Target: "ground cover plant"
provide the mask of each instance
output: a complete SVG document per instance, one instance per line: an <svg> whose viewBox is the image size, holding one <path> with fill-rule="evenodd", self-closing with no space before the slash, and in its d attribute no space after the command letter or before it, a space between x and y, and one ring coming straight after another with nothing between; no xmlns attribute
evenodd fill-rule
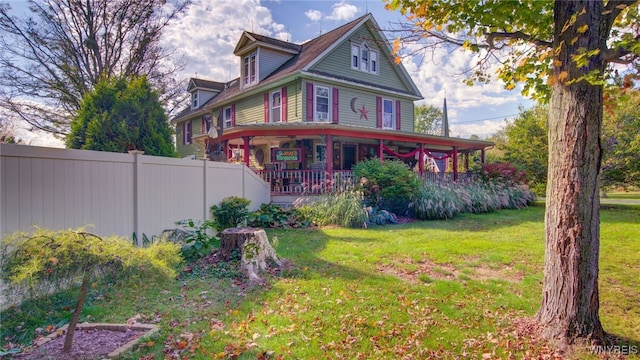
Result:
<svg viewBox="0 0 640 360"><path fill-rule="evenodd" d="M531 358L559 356L584 359L607 358L635 358L612 353L600 356L587 349L570 354L557 354L543 341L535 337L534 325L526 320L536 312L540 303L544 245L544 207L535 206L517 210L502 210L486 214L461 214L450 220L416 222L365 229L325 228L267 230L270 237L278 237L277 254L291 262L291 267L271 276L265 287L248 287L242 278L232 272L215 273L220 265L209 263L205 267L194 263L173 282L161 288L141 283L136 289L116 285L91 291L83 314L92 321L120 322L137 315L143 321L160 324L162 330L157 336L144 340L134 352L124 355L125 359L183 358L196 359L227 358L253 359L302 358L354 359L359 358L407 359L444 358ZM609 206L602 210L602 238L600 280L601 317L606 330L624 339L631 350L640 346L640 291L636 283L640 275L640 206ZM43 333L65 321L71 303L63 293L38 302L30 302L2 312L2 347L30 341L38 326Z"/></svg>

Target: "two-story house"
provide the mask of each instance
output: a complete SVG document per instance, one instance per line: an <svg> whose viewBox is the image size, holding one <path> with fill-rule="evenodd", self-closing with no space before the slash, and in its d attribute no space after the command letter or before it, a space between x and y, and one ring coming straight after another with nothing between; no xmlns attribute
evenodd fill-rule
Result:
<svg viewBox="0 0 640 360"><path fill-rule="evenodd" d="M172 120L176 124L177 150L183 156L209 157L244 163L258 172L273 185L273 193L310 193L323 191L330 185L349 180L351 167L359 161L369 158L398 158L417 163L414 168L422 174L430 170L427 162L414 159L448 158L452 161L453 177L457 178L458 158L464 155L467 168L470 154L478 152L484 161L484 148L491 146L490 142L414 133L414 101L424 98L401 63L396 62L388 42L371 14L368 14L300 45L248 32L242 34L234 51L240 61L240 77L226 83L191 79L188 90L191 94L191 104Z"/></svg>

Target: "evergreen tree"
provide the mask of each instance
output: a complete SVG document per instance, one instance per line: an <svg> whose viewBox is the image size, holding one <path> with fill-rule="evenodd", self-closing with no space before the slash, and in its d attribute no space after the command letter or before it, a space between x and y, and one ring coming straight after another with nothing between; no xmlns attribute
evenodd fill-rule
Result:
<svg viewBox="0 0 640 360"><path fill-rule="evenodd" d="M145 76L128 79L123 77L109 79L105 78L98 82L94 90L87 93L83 99L77 115L72 120L70 133L66 139L66 143L69 148L115 152L126 152L130 150L142 150L148 155L170 156L177 157L172 140L172 131L168 123L168 119L158 99L157 93L153 91Z"/></svg>

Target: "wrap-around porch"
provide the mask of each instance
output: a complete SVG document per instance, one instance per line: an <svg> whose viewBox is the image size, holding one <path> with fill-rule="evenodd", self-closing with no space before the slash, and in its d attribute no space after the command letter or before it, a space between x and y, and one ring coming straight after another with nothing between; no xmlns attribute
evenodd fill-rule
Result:
<svg viewBox="0 0 640 360"><path fill-rule="evenodd" d="M376 158L380 160L399 160L404 162L422 178L431 181L460 181L470 177L472 167L485 162L485 149L494 144L490 142L404 132L393 130L373 129L332 123L276 123L243 125L226 130L216 139L205 139L208 157L231 162L243 163L252 169L271 185L272 195L315 195L343 189L360 179L353 179L351 168L359 161Z"/></svg>

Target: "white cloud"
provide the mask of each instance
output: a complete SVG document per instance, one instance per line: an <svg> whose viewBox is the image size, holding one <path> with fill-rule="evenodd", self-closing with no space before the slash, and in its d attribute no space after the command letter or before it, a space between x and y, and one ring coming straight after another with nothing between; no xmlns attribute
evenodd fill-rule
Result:
<svg viewBox="0 0 640 360"><path fill-rule="evenodd" d="M183 54L186 66L183 72L183 78L195 77L196 73L199 78L222 82L230 80L239 76L239 59L232 53L243 31L248 31L284 40L291 40L291 35L284 24L274 22L270 10L258 1L248 0L200 0L191 5L180 19L166 29L164 39L166 46L175 48L178 53Z"/></svg>
<svg viewBox="0 0 640 360"><path fill-rule="evenodd" d="M332 13L325 18L331 20L349 20L354 19L359 12L359 8L357 6L350 4L345 1L342 1L333 5L332 6Z"/></svg>
<svg viewBox="0 0 640 360"><path fill-rule="evenodd" d="M307 11L306 10L305 14L310 20L316 22L322 19L323 15L322 11L311 9Z"/></svg>

